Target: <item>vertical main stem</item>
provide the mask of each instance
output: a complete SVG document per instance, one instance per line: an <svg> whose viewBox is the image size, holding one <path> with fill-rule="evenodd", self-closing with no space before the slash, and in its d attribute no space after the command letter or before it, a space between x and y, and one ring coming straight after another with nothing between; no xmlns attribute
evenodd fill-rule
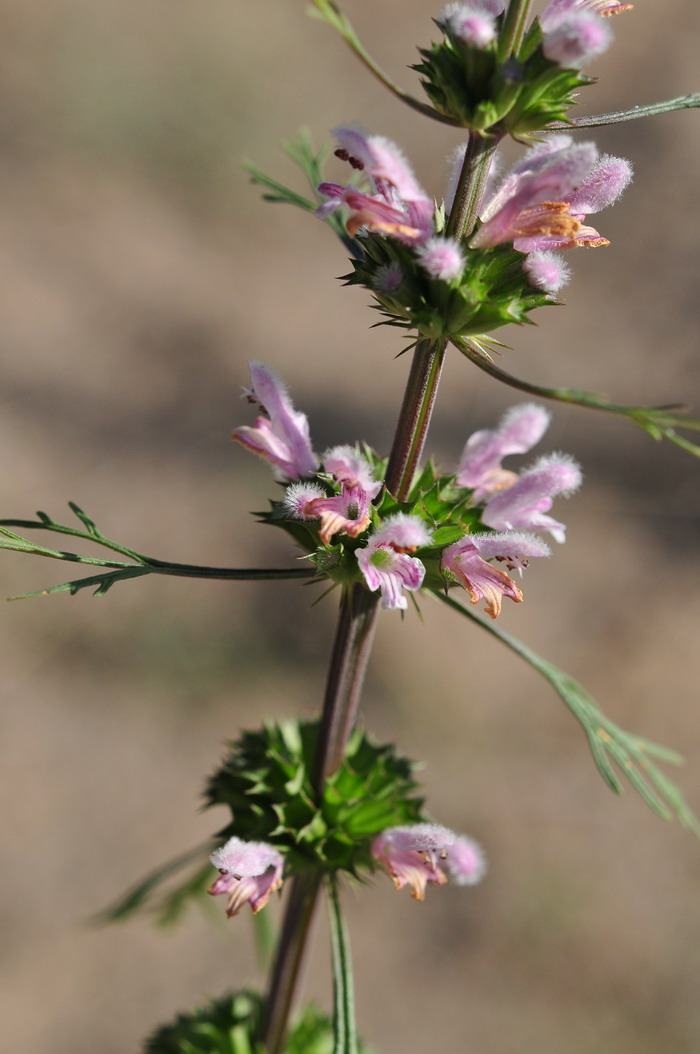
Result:
<svg viewBox="0 0 700 1054"><path fill-rule="evenodd" d="M359 583L344 589L328 672L316 754L313 781L318 798L322 797L325 781L341 763L349 736L354 725L373 639L379 598ZM261 1038L268 1054L282 1054L287 1025L301 973L322 881L321 870L296 876L291 885L267 995ZM441 375L447 338L420 339L415 351L388 464L385 483L389 492L400 500L406 499L423 450ZM466 239L473 229L485 180L497 141L471 133L446 234L459 240Z"/></svg>
<svg viewBox="0 0 700 1054"><path fill-rule="evenodd" d="M446 340L431 341L424 338L416 346L388 464L385 482L388 491L400 501L406 500L412 480L423 450L443 365L446 346Z"/></svg>
<svg viewBox="0 0 700 1054"><path fill-rule="evenodd" d="M343 757L348 737L354 725L375 629L379 598L358 584L344 590L329 665L315 761L314 786L320 798L325 780L339 765ZM280 1054L283 1047L288 1019L302 972L321 885L321 870L294 877L287 902L282 929L272 971L266 1003L262 1038L268 1054Z"/></svg>

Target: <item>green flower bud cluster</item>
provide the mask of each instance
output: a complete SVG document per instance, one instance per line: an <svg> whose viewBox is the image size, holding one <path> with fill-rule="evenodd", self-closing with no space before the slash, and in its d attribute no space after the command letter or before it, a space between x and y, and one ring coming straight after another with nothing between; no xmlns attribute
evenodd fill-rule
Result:
<svg viewBox="0 0 700 1054"><path fill-rule="evenodd" d="M393 746L379 745L357 728L350 737L342 764L325 782L320 798L313 788L313 768L319 723L290 721L265 725L259 732L244 731L240 739L230 744L230 749L220 768L209 779L205 793L207 806L226 805L232 810L232 821L218 834L223 840L235 836L246 841L266 841L286 856L287 871L297 872L320 867L327 871L344 870L354 873L374 869L369 854L371 839L386 828L423 821L423 798L417 797L412 762L395 754Z"/></svg>
<svg viewBox="0 0 700 1054"><path fill-rule="evenodd" d="M499 55L499 39L482 48L466 43L450 31L449 24L442 26L444 40L425 49L419 49L422 61L413 67L421 76L422 86L437 111L464 127L483 134L509 134L516 138L525 138L555 120L567 120L568 109L575 103L574 92L594 81L577 70L564 68L547 58L542 49L540 23L535 19L516 54L503 60Z"/></svg>
<svg viewBox="0 0 700 1054"><path fill-rule="evenodd" d="M362 240L363 257L352 261L353 271L342 278L349 285L361 285L369 290L377 302L375 306L385 317L384 324L417 331L422 337L456 339L488 333L504 325L529 323L528 314L536 308L560 303L554 296L533 286L523 268L524 254L514 250L510 244L488 249L466 249L467 262L460 275L452 280L436 278L427 273L411 248L396 239L370 234ZM401 277L400 283L390 290L383 286L382 276L390 270Z"/></svg>
<svg viewBox="0 0 700 1054"><path fill-rule="evenodd" d="M160 1027L146 1042L143 1054L264 1054L264 1049L257 1039L263 1007L263 997L250 989L233 994L226 994L186 1014L181 1014L171 1023ZM307 1005L292 1024L284 1043L283 1054L332 1054L334 1039L332 1020L312 1005ZM357 1054L366 1054L367 1048L359 1041Z"/></svg>

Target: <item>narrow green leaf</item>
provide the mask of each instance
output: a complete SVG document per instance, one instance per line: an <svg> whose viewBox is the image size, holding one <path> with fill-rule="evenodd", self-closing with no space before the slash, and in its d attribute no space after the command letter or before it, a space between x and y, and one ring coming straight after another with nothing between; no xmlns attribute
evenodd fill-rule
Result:
<svg viewBox="0 0 700 1054"><path fill-rule="evenodd" d="M96 586L92 596L97 597L104 596L107 592L117 581L140 577L153 573L151 568L138 566L133 566L128 568L120 569L59 584L23 594L12 596L7 599L12 600L34 598L68 591L72 595L76 595L80 590Z"/></svg>
<svg viewBox="0 0 700 1054"><path fill-rule="evenodd" d="M649 807L663 819L677 818L679 822L700 837L700 823L677 786L653 764L651 757L657 757L676 765L682 760L676 752L648 741L620 728L606 716L584 687L570 675L548 662L519 640L498 627L492 622L488 623L451 597L434 591L435 597L494 636L522 658L548 681L581 725L587 737L595 763L601 775L610 788L618 794L622 791L620 782L610 763L611 758L619 767L620 771Z"/></svg>
<svg viewBox="0 0 700 1054"><path fill-rule="evenodd" d="M208 841L174 858L152 871L113 904L101 912L90 921L95 925L124 920L147 905L153 893L162 882L194 861L211 852L215 847L215 843Z"/></svg>

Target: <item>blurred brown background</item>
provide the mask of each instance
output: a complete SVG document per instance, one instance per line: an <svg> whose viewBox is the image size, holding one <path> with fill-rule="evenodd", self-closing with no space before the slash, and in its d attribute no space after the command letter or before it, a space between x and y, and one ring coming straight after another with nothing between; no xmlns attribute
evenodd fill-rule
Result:
<svg viewBox="0 0 700 1054"><path fill-rule="evenodd" d="M277 144L306 123L319 143L336 123L356 118L405 145L425 186L440 195L446 156L459 137L405 109L368 77L327 27L305 18L303 0L248 4L235 0L7 0L3 18L0 121L3 516L28 516L41 507L60 519L69 498L81 504L112 537L164 559L236 566L285 565L294 558L284 538L256 528L247 510L263 507L274 490L266 467L227 442L230 428L251 418L239 395L251 357L278 366L311 421L315 447L362 438L386 451L408 365L392 332L371 329L363 291L340 288L346 257L325 226L293 210L262 204L238 166L243 155L282 178L296 178ZM153 580L119 584L105 599L59 596L5 607L1 640L4 676L2 905L3 1051L48 1054L137 1052L143 1035L179 1009L257 976L247 917L227 924L192 911L179 929L159 934L144 920L101 931L84 922L145 871L208 835L223 818L197 814L201 784L239 728L271 717L313 712L320 698L336 600L309 610L310 595L298 587ZM484 635L426 603L424 619L383 616L364 709L369 726L427 764L423 775L434 815L485 843L492 867L478 890L433 889L421 907L380 878L351 904L361 1029L383 1054L415 1049L506 1054L592 1054L599 1051L689 1054L700 1049L698 846L692 835L653 817L631 791L616 801L596 774L581 732L548 687ZM526 604L506 609L502 624L586 682L618 724L682 749L690 763L678 780L700 810L698 591L698 464L678 450L654 443L626 422L562 407L541 450L568 449L581 460L588 480L581 494L557 510L570 525L569 543L526 575ZM588 386L632 403L698 399L698 112L667 115L597 133L600 147L633 159L637 178L620 205L600 218L610 249L576 254L567 310L539 312L539 329L504 331L507 369L541 383ZM586 95L584 112L598 112L697 90L698 8L691 0L667 0L616 19L616 46L595 65L603 81ZM469 432L489 425L518 398L454 357L447 368L429 447L449 467ZM348 0L347 10L380 62L407 86L415 87L414 44L430 40L434 8L417 0ZM70 568L9 553L2 560L5 596L64 580ZM327 1000L326 942L317 943L307 991Z"/></svg>

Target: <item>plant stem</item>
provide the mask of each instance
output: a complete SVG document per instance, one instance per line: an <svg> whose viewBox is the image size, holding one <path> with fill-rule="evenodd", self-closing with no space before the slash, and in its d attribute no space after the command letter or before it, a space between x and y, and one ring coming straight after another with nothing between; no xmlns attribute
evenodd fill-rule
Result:
<svg viewBox="0 0 700 1054"><path fill-rule="evenodd" d="M262 1042L269 1054L281 1054L283 1047L289 1018L306 951L317 904L322 878L321 871L294 876L286 905L284 920L272 971L265 1007Z"/></svg>
<svg viewBox="0 0 700 1054"><path fill-rule="evenodd" d="M499 43L499 59L504 62L510 55L517 51L523 36L531 2L531 0L512 0L505 17Z"/></svg>
<svg viewBox="0 0 700 1054"><path fill-rule="evenodd" d="M370 594L362 585L355 584L343 594L328 672L315 761L314 785L318 796L322 794L326 777L337 769L343 758L348 738L354 726L366 670L373 642L378 606L378 594Z"/></svg>
<svg viewBox="0 0 700 1054"><path fill-rule="evenodd" d="M388 491L400 501L405 500L410 489L412 479L423 449L442 370L446 346L445 340L432 341L426 339L418 342L414 354L386 473L386 486Z"/></svg>
<svg viewBox="0 0 700 1054"><path fill-rule="evenodd" d="M333 1054L357 1054L357 1039L355 1013L354 986L350 947L349 939L341 908L337 873L328 878L328 894L330 914L334 1000L334 1047Z"/></svg>
<svg viewBox="0 0 700 1054"><path fill-rule="evenodd" d="M494 134L488 139L473 131L470 135L455 195L454 203L447 222L445 234L458 240L466 239L471 233L475 224L484 188L493 157L501 137Z"/></svg>
<svg viewBox="0 0 700 1054"><path fill-rule="evenodd" d="M355 584L343 592L328 672L315 761L314 784L318 796L322 796L325 780L342 762L348 737L354 725L373 639L379 599L361 584ZM268 1054L282 1054L288 1018L299 982L323 874L319 871L297 876L292 883L269 987L261 1037ZM400 500L405 499L422 453L438 388L446 347L446 339L421 339L417 344L398 421L385 481L389 492ZM482 190L497 141L472 134L467 148L453 208L447 226L448 236L468 237L475 223Z"/></svg>

